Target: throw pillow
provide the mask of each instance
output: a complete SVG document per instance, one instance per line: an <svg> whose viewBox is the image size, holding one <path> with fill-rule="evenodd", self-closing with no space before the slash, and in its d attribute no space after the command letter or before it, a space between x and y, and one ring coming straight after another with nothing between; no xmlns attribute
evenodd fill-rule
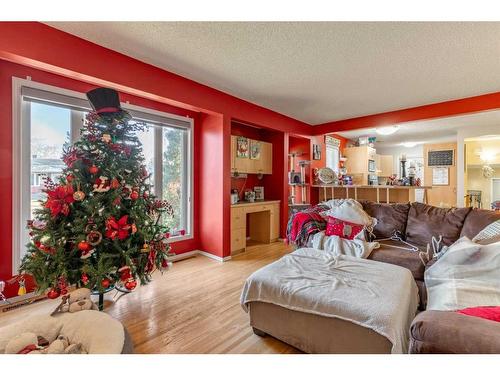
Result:
<svg viewBox="0 0 500 375"><path fill-rule="evenodd" d="M331 208L330 209L321 213L324 216L330 216L346 221L367 226L375 225L375 220L366 213L363 209L362 205L354 199L335 199L323 203Z"/></svg>
<svg viewBox="0 0 500 375"><path fill-rule="evenodd" d="M458 313L466 315L473 316L498 322L500 322L500 306L482 306L478 307L473 307L462 309L457 311Z"/></svg>
<svg viewBox="0 0 500 375"><path fill-rule="evenodd" d="M484 245L500 241L500 219L487 226L478 233L472 240L473 241Z"/></svg>
<svg viewBox="0 0 500 375"><path fill-rule="evenodd" d="M327 221L326 234L328 236L339 236L339 237L351 240L364 229L364 226L359 224L354 223L329 216Z"/></svg>

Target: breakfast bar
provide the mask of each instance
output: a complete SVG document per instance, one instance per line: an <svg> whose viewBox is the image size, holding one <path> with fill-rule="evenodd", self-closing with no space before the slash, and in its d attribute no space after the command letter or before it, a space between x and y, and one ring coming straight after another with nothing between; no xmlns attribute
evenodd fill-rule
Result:
<svg viewBox="0 0 500 375"><path fill-rule="evenodd" d="M380 203L395 203L416 202L416 189L423 189L423 202L427 204L427 190L432 188L429 186L407 186L385 185L319 185L312 185L313 188L317 188L318 190L319 201L325 201L331 199L350 198L362 200L368 200Z"/></svg>

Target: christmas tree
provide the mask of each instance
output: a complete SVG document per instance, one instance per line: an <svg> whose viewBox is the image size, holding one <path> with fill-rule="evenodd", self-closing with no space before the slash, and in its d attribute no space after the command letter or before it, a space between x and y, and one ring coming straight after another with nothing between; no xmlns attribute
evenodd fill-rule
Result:
<svg viewBox="0 0 500 375"><path fill-rule="evenodd" d="M163 216L172 214L172 207L165 201L157 200L151 191L150 177L146 169L141 144L136 133L143 131L146 125L131 120L130 114L121 109L117 91L105 88L99 88L86 93L95 111L88 114L79 140L64 150L63 159L66 166L57 182L46 179L44 192L47 196L40 209L35 211L35 219L28 222L31 238L27 253L21 263L20 272L33 275L39 290L48 290L48 298L55 298L66 293L69 285L84 286L100 293L102 302L102 294L114 286L119 290L130 291L136 287L138 279L143 284L150 281L152 272L156 269L164 270L168 267L169 246L167 242L168 229L164 224Z"/></svg>

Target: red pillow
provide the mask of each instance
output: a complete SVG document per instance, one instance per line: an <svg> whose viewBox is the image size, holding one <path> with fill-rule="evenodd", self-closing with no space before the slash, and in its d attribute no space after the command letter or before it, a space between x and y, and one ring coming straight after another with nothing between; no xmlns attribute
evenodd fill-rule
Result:
<svg viewBox="0 0 500 375"><path fill-rule="evenodd" d="M363 230L364 226L362 225L353 223L346 221L330 216L328 216L327 224L326 229L326 236L332 236L334 235L343 238L351 240L360 232Z"/></svg>
<svg viewBox="0 0 500 375"><path fill-rule="evenodd" d="M498 322L500 322L500 306L481 306L479 307L472 307L459 310L456 312L466 315L478 317Z"/></svg>

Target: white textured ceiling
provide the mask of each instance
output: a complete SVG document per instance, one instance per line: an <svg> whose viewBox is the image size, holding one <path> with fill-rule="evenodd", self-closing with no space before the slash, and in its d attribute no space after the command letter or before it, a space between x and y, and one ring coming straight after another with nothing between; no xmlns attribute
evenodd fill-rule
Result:
<svg viewBox="0 0 500 375"><path fill-rule="evenodd" d="M399 128L397 132L390 135L380 135L376 133L375 128L369 128L338 132L335 133L353 141L365 136L372 137L376 137L377 147L389 147L400 146L406 142L415 142L419 144L430 143L435 143L451 141L456 141L457 137L457 131L468 127L485 128L498 125L498 133L495 135L500 135L500 111L487 111L465 115L448 117L429 120L424 120L399 124Z"/></svg>
<svg viewBox="0 0 500 375"><path fill-rule="evenodd" d="M487 93L500 91L500 23L422 22L301 22L247 22L50 22L49 25L146 62L311 124L315 124Z"/></svg>

